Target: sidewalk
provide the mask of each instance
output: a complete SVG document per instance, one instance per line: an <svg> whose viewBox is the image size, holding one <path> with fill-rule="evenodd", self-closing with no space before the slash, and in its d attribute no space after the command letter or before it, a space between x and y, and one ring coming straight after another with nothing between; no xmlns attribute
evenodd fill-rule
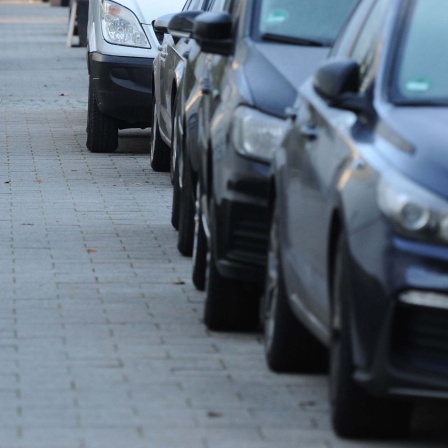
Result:
<svg viewBox="0 0 448 448"><path fill-rule="evenodd" d="M260 335L211 334L202 325L203 294L196 291L190 282L190 260L177 255L176 234L170 225L171 187L168 174L153 173L149 165L149 133L145 131L126 131L121 134L119 150L110 155L88 153L86 147L87 74L85 48L66 48L67 8L52 8L47 4L0 0L0 404L0 448L244 448L447 447L442 414L424 408L410 440L350 443L336 439L329 426L326 376L273 375L265 366Z"/></svg>

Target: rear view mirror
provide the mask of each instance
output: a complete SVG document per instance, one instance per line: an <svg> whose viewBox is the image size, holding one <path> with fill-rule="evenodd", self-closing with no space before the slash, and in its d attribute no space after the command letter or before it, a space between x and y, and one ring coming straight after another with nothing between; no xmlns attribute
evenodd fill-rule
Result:
<svg viewBox="0 0 448 448"><path fill-rule="evenodd" d="M158 34L162 35L168 33L168 24L171 19L175 14L167 14L160 17L159 17L153 21L153 27L156 34Z"/></svg>
<svg viewBox="0 0 448 448"><path fill-rule="evenodd" d="M338 98L343 94L349 92L353 93L359 91L360 75L359 65L354 60L338 60L323 64L315 73L313 83L315 89L319 95L328 100L334 100Z"/></svg>
<svg viewBox="0 0 448 448"><path fill-rule="evenodd" d="M203 13L200 9L199 11L195 10L193 11L186 11L173 15L169 21L168 26L168 32L173 36L180 38L190 38L193 33L194 21L196 17Z"/></svg>
<svg viewBox="0 0 448 448"><path fill-rule="evenodd" d="M194 23L194 29L193 36L198 43L202 51L208 53L224 55L230 55L232 48L232 20L230 14L226 13L220 13L208 12L202 14L197 17Z"/></svg>
<svg viewBox="0 0 448 448"><path fill-rule="evenodd" d="M332 107L348 110L358 113L366 112L369 106L367 96L363 93L359 93L360 81L360 66L355 60L348 59L346 60L339 60L328 62L319 68L314 75L313 84L314 88L319 95Z"/></svg>

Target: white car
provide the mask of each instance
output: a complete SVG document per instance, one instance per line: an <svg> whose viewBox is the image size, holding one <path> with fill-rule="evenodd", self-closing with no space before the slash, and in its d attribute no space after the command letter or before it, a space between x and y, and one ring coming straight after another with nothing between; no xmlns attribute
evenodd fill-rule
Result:
<svg viewBox="0 0 448 448"><path fill-rule="evenodd" d="M184 0L120 0L120 3L107 0L90 0L89 5L88 36L88 59L89 87L87 133L87 148L93 152L112 152L118 148L118 130L128 128L145 128L151 126L152 116L152 78L153 60L157 56L163 37L156 35L152 23L154 19L162 15L180 11L184 4Z"/></svg>

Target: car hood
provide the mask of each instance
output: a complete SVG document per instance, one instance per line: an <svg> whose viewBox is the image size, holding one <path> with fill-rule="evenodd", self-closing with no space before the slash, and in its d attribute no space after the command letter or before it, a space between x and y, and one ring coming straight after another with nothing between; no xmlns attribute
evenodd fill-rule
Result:
<svg viewBox="0 0 448 448"><path fill-rule="evenodd" d="M312 47L262 42L264 43L254 43L248 46L247 60L245 61L244 68L255 107L266 112L279 116L284 116L285 108L293 105L298 93L298 89L305 79L309 77L328 54L329 47Z"/></svg>
<svg viewBox="0 0 448 448"><path fill-rule="evenodd" d="M157 17L170 13L176 13L181 11L186 0L165 0L161 1L149 0L116 0L116 2L126 7L135 13L140 23L150 25Z"/></svg>
<svg viewBox="0 0 448 448"><path fill-rule="evenodd" d="M448 107L394 107L383 117L388 129L383 136L390 142L395 150L391 150L391 146L382 148L382 154L397 170L418 183L448 199L448 189L447 185L448 173Z"/></svg>

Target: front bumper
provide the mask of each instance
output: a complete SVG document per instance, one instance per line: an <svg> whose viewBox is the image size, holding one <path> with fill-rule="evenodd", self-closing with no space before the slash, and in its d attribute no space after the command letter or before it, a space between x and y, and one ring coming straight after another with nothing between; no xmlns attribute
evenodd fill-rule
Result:
<svg viewBox="0 0 448 448"><path fill-rule="evenodd" d="M216 202L215 216L216 224L214 229L213 240L216 248L218 269L223 276L248 281L260 282L264 277L267 256L269 229L269 220L268 203L270 168L268 164L245 158L233 154L225 168L220 171L220 175L214 175L214 191Z"/></svg>
<svg viewBox="0 0 448 448"><path fill-rule="evenodd" d="M152 75L153 59L104 55L96 52L88 54L88 64L90 77L94 85L99 108L102 113L120 121L124 127L151 127L152 115Z"/></svg>
<svg viewBox="0 0 448 448"><path fill-rule="evenodd" d="M448 247L442 247L420 242L406 240L393 234L384 223L377 223L374 229L367 229L352 237L350 247L354 266L353 275L352 319L351 323L352 329L356 380L372 394L380 396L399 396L433 398L448 398L448 309L441 307L425 306L404 300L405 292L414 291L419 295L430 291L445 295L448 306ZM367 239L376 233L377 239ZM366 256L367 247L371 256ZM383 236L378 241L378 234Z"/></svg>

